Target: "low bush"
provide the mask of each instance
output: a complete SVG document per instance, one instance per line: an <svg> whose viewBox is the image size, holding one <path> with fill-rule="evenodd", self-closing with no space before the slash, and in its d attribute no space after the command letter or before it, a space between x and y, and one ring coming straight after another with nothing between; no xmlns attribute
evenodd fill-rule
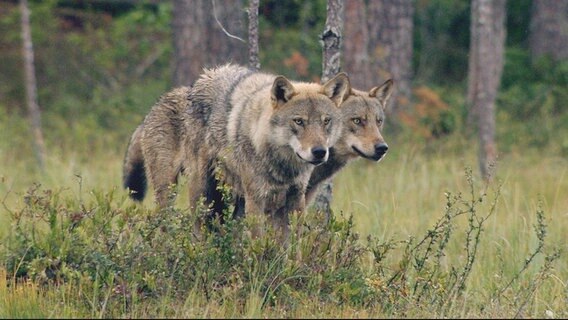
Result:
<svg viewBox="0 0 568 320"><path fill-rule="evenodd" d="M234 308L232 316L258 316L267 309L293 314L296 309L313 303L366 310L377 316L403 316L426 314L441 316L460 316L467 299L468 280L476 260L485 225L494 211L499 195L498 188L491 196L475 188L471 170L465 171L469 189L464 193L447 193L445 212L425 234L407 239L382 241L372 236L362 240L355 231L352 218L338 214L326 223L320 214L311 212L302 216L292 215L290 236L283 242L277 232L268 226L263 236L253 237L249 231L261 222L249 217L239 220L230 219L227 211L223 225L216 219L207 227L195 228L199 216L172 207L156 211L128 203L125 195L117 196L116 191L106 193L90 192L91 201L84 200L82 192L77 199L66 196L65 191L44 190L38 184L31 187L23 197L23 208L15 210L4 207L12 215L12 226L2 248L8 279L31 282L46 288L70 287L77 288L70 303L95 315L106 317L120 317L137 314L168 316L187 314L188 300L203 301L207 305L230 305ZM541 286L560 255L559 251L546 246L546 227L543 212L539 209L535 230L539 244L518 271L493 289L491 295L479 298L486 303L470 307L475 314L504 303L509 305L507 316L522 316L531 303L532 293ZM463 259L455 264L445 261L448 245L453 241L462 247ZM545 256L539 274L528 281L521 276L529 266L537 263L537 256ZM149 305L159 305L160 312L147 310ZM204 315L201 309L190 314L194 316Z"/></svg>

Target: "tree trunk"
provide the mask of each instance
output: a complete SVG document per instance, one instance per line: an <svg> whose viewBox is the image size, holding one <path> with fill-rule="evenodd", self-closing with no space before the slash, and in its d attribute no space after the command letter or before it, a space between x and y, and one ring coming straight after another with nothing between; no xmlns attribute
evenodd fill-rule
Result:
<svg viewBox="0 0 568 320"><path fill-rule="evenodd" d="M259 0L250 0L248 11L248 20L249 24L248 26L249 34L248 32L249 60L249 67L254 70L259 70L260 68L259 52L258 35L258 20L259 4Z"/></svg>
<svg viewBox="0 0 568 320"><path fill-rule="evenodd" d="M533 2L531 17L529 40L529 44L531 55L535 59L543 55L549 55L554 59L558 61L568 58L568 0L537 0Z"/></svg>
<svg viewBox="0 0 568 320"><path fill-rule="evenodd" d="M371 65L371 78L376 84L393 77L397 83L397 89L390 100L394 102L394 106L387 109L389 113L396 115L407 109L410 105L412 70L413 40L413 26L414 4L412 0L373 0L368 2L368 12L367 19L369 34L369 45Z"/></svg>
<svg viewBox="0 0 568 320"><path fill-rule="evenodd" d="M27 0L21 0L20 2L23 49L25 77L26 101L33 139L34 151L40 168L43 172L45 155L46 154L44 140L41 125L41 112L38 104L36 79L35 75L34 56L33 44L31 35L30 18L30 13Z"/></svg>
<svg viewBox="0 0 568 320"><path fill-rule="evenodd" d="M378 84L380 80L371 78L371 71L369 65L369 56L368 52L369 36L367 25L367 18L366 13L367 9L364 1L358 0L345 0L344 50L343 55L344 66L343 70L351 75L350 80L352 86L358 89L363 90L369 89L373 86Z"/></svg>
<svg viewBox="0 0 568 320"><path fill-rule="evenodd" d="M323 45L322 78L321 83L327 81L337 74L340 70L341 46L343 26L343 0L327 0L327 16L325 26L322 35ZM328 218L331 213L330 205L332 198L332 181L322 183L320 187L314 203L316 209L323 212Z"/></svg>
<svg viewBox="0 0 568 320"><path fill-rule="evenodd" d="M189 85L198 77L204 67L210 67L229 62L242 64L246 62L246 43L237 37L245 33L245 20L242 0L227 0L223 1L207 0L174 0L172 25L174 42L174 86Z"/></svg>
<svg viewBox="0 0 568 320"><path fill-rule="evenodd" d="M489 180L492 174L491 168L496 164L497 152L495 141L495 101L500 82L503 66L503 59L505 35L505 0L473 0L471 11L472 16L469 65L468 92L469 111L478 124L479 146L479 162L481 173L484 179Z"/></svg>
<svg viewBox="0 0 568 320"><path fill-rule="evenodd" d="M190 85L201 72L206 61L207 53L207 27L206 23L207 19L205 15L204 6L206 0L174 0L173 5L173 15L172 19L174 50L174 77L173 82L174 86Z"/></svg>

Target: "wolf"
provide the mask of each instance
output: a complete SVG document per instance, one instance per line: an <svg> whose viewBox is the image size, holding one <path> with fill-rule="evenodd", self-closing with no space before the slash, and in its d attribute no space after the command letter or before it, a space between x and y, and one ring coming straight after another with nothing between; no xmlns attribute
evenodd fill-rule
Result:
<svg viewBox="0 0 568 320"><path fill-rule="evenodd" d="M135 200L143 198L146 186L143 175L147 172L154 186L158 205L162 207L168 204L169 186L176 183L179 173L184 172L191 176L190 191L190 205L195 208L200 198L207 195L212 189L213 170L217 167L223 167L225 181L234 188L236 193L245 199L245 212L266 213L276 218L276 223L286 228L287 222L287 213L294 210L303 211L305 207L305 193L309 178L314 168L328 160L330 147L334 145L341 132L339 108L350 89L349 80L346 74L342 73L322 85L313 83L292 82L284 77L257 72L236 65L226 65L221 67L206 70L191 88L184 87L162 96L140 126L135 131L130 141L124 164L124 183ZM278 212L267 207L266 203L274 203L275 199L279 199Z"/></svg>
<svg viewBox="0 0 568 320"><path fill-rule="evenodd" d="M244 197L246 214L268 214L274 223L285 230L288 223L288 212L305 210L305 193L310 176L315 167L326 162L329 157L329 150L339 138L341 127L339 108L350 89L349 79L345 73L340 73L324 84L292 82L284 77L257 72L236 65L227 65L219 68L207 70L194 84L189 97L192 103L191 112L199 112L200 116L188 116L188 123L207 126L205 138L199 151L193 155L191 164L198 165L189 170L208 174L213 166L222 168L224 182L230 185L236 194ZM207 190L208 177L201 177L201 181L194 179L190 188L190 202L195 203Z"/></svg>
<svg viewBox="0 0 568 320"><path fill-rule="evenodd" d="M339 140L330 150L330 155L327 162L315 168L310 177L305 196L306 205L310 203L314 198L321 183L331 178L351 161L359 157L378 162L385 156L389 148L381 133L385 119L385 111L394 88L394 81L389 79L379 86L374 87L367 92L351 88L348 96L341 105L340 110L343 125ZM235 209L233 213L234 217L243 217L245 200L237 197L235 203ZM217 181L211 180L214 184Z"/></svg>
<svg viewBox="0 0 568 320"><path fill-rule="evenodd" d="M381 133L385 119L385 110L394 87L394 81L390 78L380 86L374 87L367 92L351 89L349 96L343 103L340 109L343 126L342 132L338 141L330 150L330 158L326 163L314 169L308 184L305 197L307 203L312 201L321 183L330 179L350 161L359 157L378 162L385 156L389 148Z"/></svg>

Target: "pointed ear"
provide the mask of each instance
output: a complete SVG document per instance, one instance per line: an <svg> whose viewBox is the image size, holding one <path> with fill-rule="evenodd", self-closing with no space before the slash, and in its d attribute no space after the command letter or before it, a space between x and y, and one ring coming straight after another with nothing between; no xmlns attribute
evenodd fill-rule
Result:
<svg viewBox="0 0 568 320"><path fill-rule="evenodd" d="M394 80L390 79L384 82L381 86L372 88L369 93L370 98L371 97L376 97L380 101L383 106L383 108L386 107L388 100L390 97L393 91L394 85Z"/></svg>
<svg viewBox="0 0 568 320"><path fill-rule="evenodd" d="M279 106L285 103L291 99L295 94L295 90L293 86L290 81L283 76L277 76L274 81L271 91L271 98L273 102L275 107Z"/></svg>
<svg viewBox="0 0 568 320"><path fill-rule="evenodd" d="M328 96L337 106L340 106L343 101L350 95L351 89L349 78L345 72L341 72L335 76L335 77L328 81L323 85L323 90L324 94Z"/></svg>

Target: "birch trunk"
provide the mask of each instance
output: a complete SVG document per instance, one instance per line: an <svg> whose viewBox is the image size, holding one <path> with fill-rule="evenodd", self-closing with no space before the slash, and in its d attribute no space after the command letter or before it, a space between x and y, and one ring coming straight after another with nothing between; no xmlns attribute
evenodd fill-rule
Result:
<svg viewBox="0 0 568 320"><path fill-rule="evenodd" d="M340 71L341 46L343 27L343 0L327 0L327 16L324 30L322 34L323 48L323 55L322 68L323 72L321 82L323 83L330 79ZM328 218L331 213L330 205L332 200L332 182L328 181L320 185L318 194L316 196L314 203L316 209L323 212Z"/></svg>
<svg viewBox="0 0 568 320"><path fill-rule="evenodd" d="M41 124L41 112L38 103L34 59L34 52L31 34L30 19L30 12L27 0L21 0L20 2L23 49L25 76L26 102L33 139L34 152L41 170L43 171L46 151Z"/></svg>
<svg viewBox="0 0 568 320"><path fill-rule="evenodd" d="M472 16L469 67L468 90L468 100L470 107L470 114L477 124L479 143L479 163L481 174L485 180L491 179L497 159L497 149L495 141L495 101L500 82L503 66L503 61L505 34L505 0L473 0L471 12Z"/></svg>

